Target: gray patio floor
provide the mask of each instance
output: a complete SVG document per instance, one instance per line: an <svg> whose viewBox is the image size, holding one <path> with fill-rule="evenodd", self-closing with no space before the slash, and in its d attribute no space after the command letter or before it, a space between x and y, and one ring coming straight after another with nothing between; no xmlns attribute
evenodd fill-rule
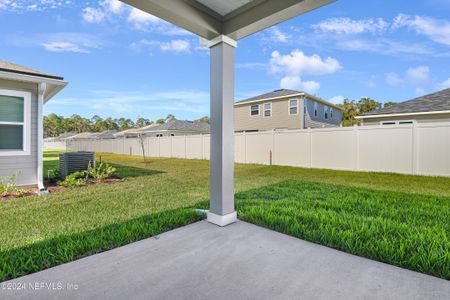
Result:
<svg viewBox="0 0 450 300"><path fill-rule="evenodd" d="M24 277L3 284L0 294L0 299L199 299L423 299L450 299L450 282L440 279L351 255L285 235L240 221L223 228L202 221L163 234L156 238L151 238ZM5 290L9 283L25 284L26 289L11 291ZM31 289L30 283L39 289ZM50 288L44 284L54 284Z"/></svg>

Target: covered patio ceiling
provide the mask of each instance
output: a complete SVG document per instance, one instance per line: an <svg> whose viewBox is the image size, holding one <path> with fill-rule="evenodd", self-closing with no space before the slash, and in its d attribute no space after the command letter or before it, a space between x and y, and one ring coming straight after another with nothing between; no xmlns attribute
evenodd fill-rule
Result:
<svg viewBox="0 0 450 300"><path fill-rule="evenodd" d="M237 40L294 17L335 1L336 0L120 0L126 3L187 30L209 41L207 44L210 49L210 108L211 130L210 159L210 207L206 217L208 221L220 226L225 226L238 220L234 205L234 81L234 57Z"/></svg>
<svg viewBox="0 0 450 300"><path fill-rule="evenodd" d="M225 35L234 40L238 40L279 23L317 8L337 0L121 0L124 2L187 30L205 39L211 40L221 35Z"/></svg>

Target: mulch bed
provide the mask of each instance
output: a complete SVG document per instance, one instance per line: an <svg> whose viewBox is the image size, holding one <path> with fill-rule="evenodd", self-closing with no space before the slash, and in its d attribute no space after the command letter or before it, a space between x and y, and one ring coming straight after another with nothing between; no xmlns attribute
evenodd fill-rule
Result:
<svg viewBox="0 0 450 300"><path fill-rule="evenodd" d="M106 185L113 184L124 181L124 179L118 178L111 178L100 182L94 181L89 181L85 186L77 187L66 187L57 185L57 180L51 180L45 181L44 185L50 193L52 193L67 190L73 188L82 188L86 186L95 185ZM25 197L33 196L37 196L39 190L35 187L27 188L23 189L25 193L17 194L10 194L3 196L0 195L0 201L4 201L17 199Z"/></svg>

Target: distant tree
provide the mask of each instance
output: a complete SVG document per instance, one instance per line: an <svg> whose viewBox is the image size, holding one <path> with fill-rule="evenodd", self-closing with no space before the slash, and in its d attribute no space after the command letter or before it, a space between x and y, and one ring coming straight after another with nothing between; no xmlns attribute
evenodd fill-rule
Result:
<svg viewBox="0 0 450 300"><path fill-rule="evenodd" d="M343 109L342 124L342 126L351 126L359 124L359 122L355 117L359 114L359 110L358 105L354 100L345 99L343 103L342 104L338 104L339 107Z"/></svg>
<svg viewBox="0 0 450 300"><path fill-rule="evenodd" d="M117 123L121 131L129 129L136 127L135 126L134 122L130 119L128 118L121 118L117 120Z"/></svg>
<svg viewBox="0 0 450 300"><path fill-rule="evenodd" d="M141 118L138 118L136 122L136 126L137 128L141 128L152 124L153 122L148 119L140 117Z"/></svg>
<svg viewBox="0 0 450 300"><path fill-rule="evenodd" d="M199 122L210 123L210 118L207 116L205 116L201 118L196 120L197 121Z"/></svg>
<svg viewBox="0 0 450 300"><path fill-rule="evenodd" d="M348 126L359 125L360 121L355 118L355 117L368 112L379 109L383 106L378 102L370 98L364 97L357 101L353 100L345 99L342 104L338 104L343 110L342 126Z"/></svg>
<svg viewBox="0 0 450 300"><path fill-rule="evenodd" d="M382 108L381 107L381 103L378 102L372 99L366 97L362 97L358 102L358 110L359 114L367 113L368 112Z"/></svg>
<svg viewBox="0 0 450 300"><path fill-rule="evenodd" d="M170 121L176 120L176 117L174 115L170 114L165 118L165 123L172 122Z"/></svg>
<svg viewBox="0 0 450 300"><path fill-rule="evenodd" d="M162 119L157 119L155 123L160 124L164 124L165 123L165 119L161 118Z"/></svg>
<svg viewBox="0 0 450 300"><path fill-rule="evenodd" d="M391 102L389 101L390 102L385 102L383 105L384 108L389 107L390 107L396 104L395 102Z"/></svg>

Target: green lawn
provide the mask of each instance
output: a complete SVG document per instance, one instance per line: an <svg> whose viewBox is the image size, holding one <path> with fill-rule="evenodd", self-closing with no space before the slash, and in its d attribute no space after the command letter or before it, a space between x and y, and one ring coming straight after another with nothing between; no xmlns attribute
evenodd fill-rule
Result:
<svg viewBox="0 0 450 300"><path fill-rule="evenodd" d="M309 240L364 256L449 279L450 275L450 212L450 179L389 174L351 172L254 165L236 165L236 193L238 213L241 219ZM191 208L207 206L209 187L209 161L154 158L146 166L140 157L102 154L102 160L112 163L118 168L118 175L127 179L123 182L111 185L90 186L51 194L47 197L31 198L0 202L0 280L12 278L151 236L201 219ZM45 170L57 167L57 152L45 152Z"/></svg>

